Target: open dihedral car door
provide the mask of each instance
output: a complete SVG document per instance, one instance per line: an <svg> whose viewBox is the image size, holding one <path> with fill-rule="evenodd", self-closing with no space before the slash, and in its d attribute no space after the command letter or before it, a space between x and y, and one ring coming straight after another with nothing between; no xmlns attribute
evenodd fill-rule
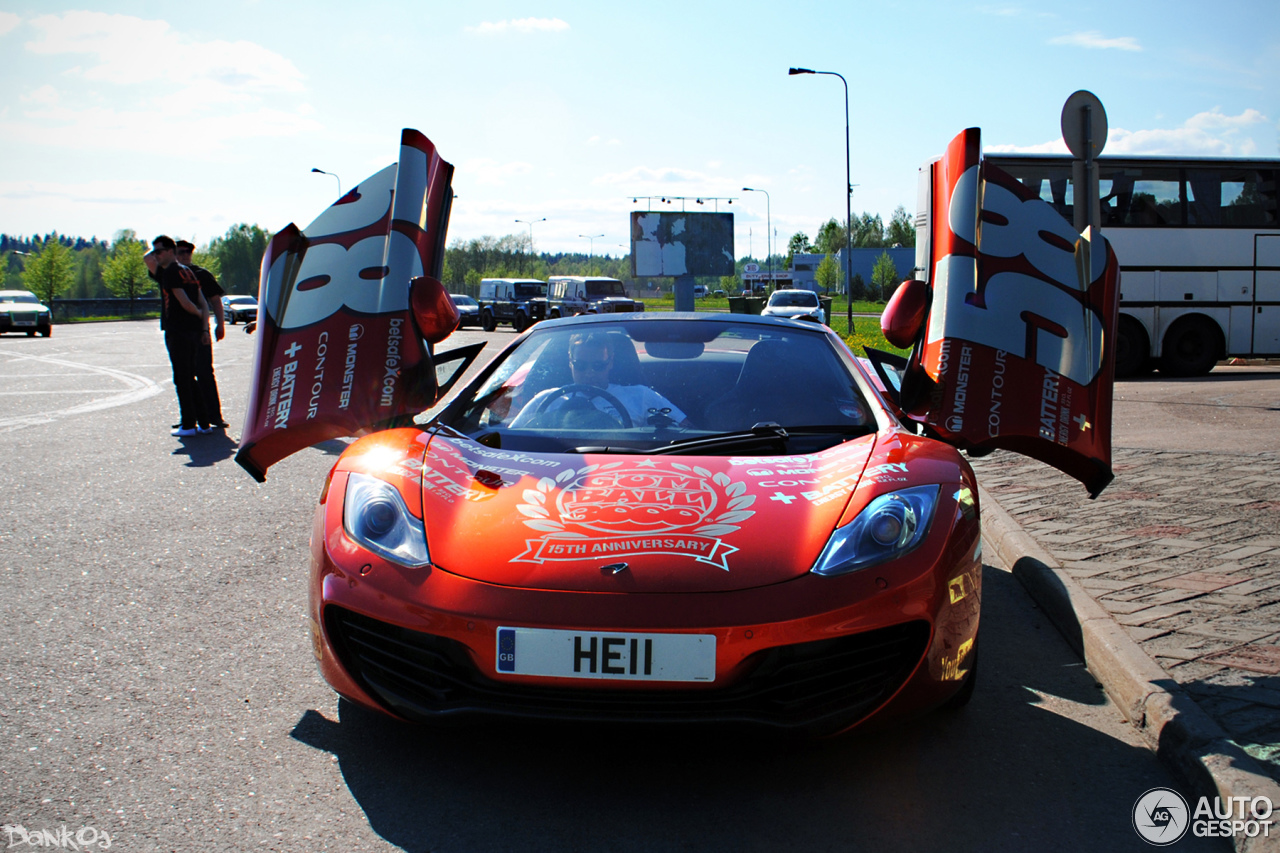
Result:
<svg viewBox="0 0 1280 853"><path fill-rule="evenodd" d="M302 232L291 224L274 236L262 260L259 301L262 306L252 390L237 462L261 482L269 466L300 449L331 438L359 435L424 410L436 401L438 389L431 348L457 327L457 312L439 280L450 204L452 166L440 158L433 145L423 134L408 128L402 132L399 161L371 176L334 203Z"/></svg>
<svg viewBox="0 0 1280 853"><path fill-rule="evenodd" d="M901 378L899 401L902 412L945 441L970 450L1005 449L1036 458L1080 480L1094 497L1111 481L1111 417L1119 280L1118 260L1104 239L1078 233L1050 204L1006 173L981 161L978 129L971 127L953 139L943 157L922 169L922 207L929 215L917 233L917 274L925 280L905 283L882 321L887 331L894 322L893 314L917 319L907 331L914 343Z"/></svg>

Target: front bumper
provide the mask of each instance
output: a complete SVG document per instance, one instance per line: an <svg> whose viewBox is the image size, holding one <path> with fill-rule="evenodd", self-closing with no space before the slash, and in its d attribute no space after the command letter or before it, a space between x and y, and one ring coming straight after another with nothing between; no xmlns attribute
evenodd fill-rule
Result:
<svg viewBox="0 0 1280 853"><path fill-rule="evenodd" d="M382 561L352 543L341 529L342 477L335 477L326 503L318 508L313 531L310 609L314 649L322 675L338 693L359 704L416 722L482 716L625 722L744 724L830 735L869 720L921 711L943 702L962 686L978 625L981 563L977 520L939 518L925 543L898 561L833 579L809 575L771 586L721 593L688 595L562 592L505 587L464 578L436 568L409 570ZM515 675L496 671L497 628L511 625L591 631L682 632L716 635L716 680L711 684L589 680Z"/></svg>
<svg viewBox="0 0 1280 853"><path fill-rule="evenodd" d="M0 311L0 333L7 332L28 332L48 330L51 325L51 318L49 314L29 312L16 312Z"/></svg>

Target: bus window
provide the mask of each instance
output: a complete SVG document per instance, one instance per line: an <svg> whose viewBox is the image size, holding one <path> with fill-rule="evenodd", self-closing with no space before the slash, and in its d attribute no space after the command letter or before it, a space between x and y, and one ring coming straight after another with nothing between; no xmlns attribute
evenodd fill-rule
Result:
<svg viewBox="0 0 1280 853"><path fill-rule="evenodd" d="M1071 182L1071 164L1046 166L1039 164L1025 164L1000 162L999 168L1018 180L1025 187L1051 205L1069 221L1073 219L1073 188Z"/></svg>
<svg viewBox="0 0 1280 853"><path fill-rule="evenodd" d="M1144 168L1127 168L1101 172L1099 191L1103 212L1103 223L1111 225L1156 226L1177 226L1183 224L1180 175L1177 168L1148 167Z"/></svg>

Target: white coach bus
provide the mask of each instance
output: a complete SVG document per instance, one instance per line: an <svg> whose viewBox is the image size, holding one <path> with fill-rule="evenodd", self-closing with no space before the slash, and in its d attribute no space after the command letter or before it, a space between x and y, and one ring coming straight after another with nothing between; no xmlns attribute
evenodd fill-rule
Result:
<svg viewBox="0 0 1280 853"><path fill-rule="evenodd" d="M1229 357L1280 357L1280 220L1277 209L1277 182L1280 177L1280 159L1251 160L1214 158L1134 157L1099 157L1101 229L1114 248L1122 270L1116 376L1133 376L1158 366L1162 373L1179 376L1204 375L1220 360ZM1010 174L1073 221L1072 160L1066 156L987 154L985 160Z"/></svg>

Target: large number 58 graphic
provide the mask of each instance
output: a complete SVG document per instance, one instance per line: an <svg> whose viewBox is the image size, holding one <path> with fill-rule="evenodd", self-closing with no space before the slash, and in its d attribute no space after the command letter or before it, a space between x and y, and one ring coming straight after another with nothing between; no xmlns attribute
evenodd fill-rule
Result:
<svg viewBox="0 0 1280 853"><path fill-rule="evenodd" d="M295 329L317 323L345 308L360 314L382 314L407 310L409 281L424 274L422 259L414 240L400 230L391 229L365 237L349 246L324 239L364 230L381 222L403 221L415 223L421 218L427 186L427 156L423 150L401 145L401 160L363 181L349 196L330 207L308 226L305 233L312 240L284 298L279 301L281 316L276 316L277 303L273 300L267 305L277 325L283 329ZM285 272L296 256L282 254L271 266L272 292L283 292Z"/></svg>
<svg viewBox="0 0 1280 853"><path fill-rule="evenodd" d="M1100 370L1102 361L1103 324L1097 314L1066 290L1080 291L1073 246L1079 237L1051 206L1039 199L1022 200L1003 187L986 181L982 198L984 210L996 215L984 218L981 235L973 233L978 218L964 212L964 200L977 199L978 167L973 165L956 184L948 217L950 227L960 237L977 245L981 254L996 257L1023 256L1038 270L1058 285L1030 275L1013 272L999 273L988 279L980 295L977 291L978 270L976 257L948 255L936 261L933 278L934 295L928 339L930 344L944 337L965 339L1024 358L1034 357L1035 362L1081 385L1087 385ZM1101 273L1106 249L1098 245L1093 253L1093 277Z"/></svg>

